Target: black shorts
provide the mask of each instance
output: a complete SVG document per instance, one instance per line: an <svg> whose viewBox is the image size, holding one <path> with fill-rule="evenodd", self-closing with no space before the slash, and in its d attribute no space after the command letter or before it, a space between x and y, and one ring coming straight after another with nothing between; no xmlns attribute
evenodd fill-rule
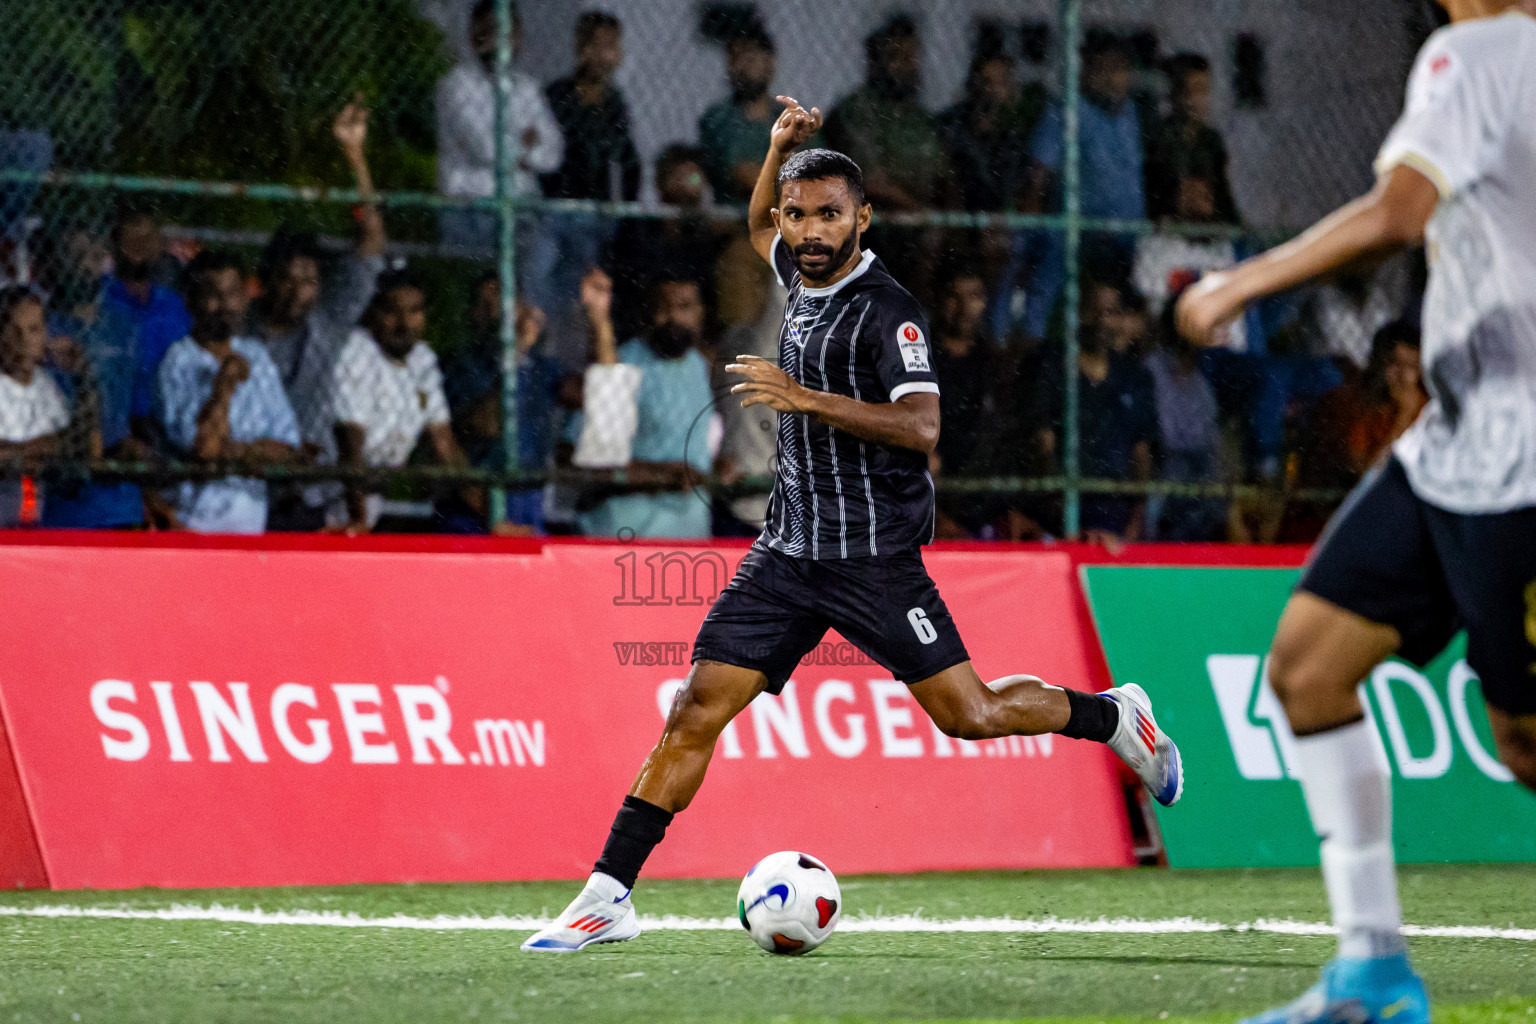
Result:
<svg viewBox="0 0 1536 1024"><path fill-rule="evenodd" d="M1491 514L1456 514L1433 506L1412 492L1405 470L1395 458L1388 458L1365 477L1332 519L1312 555L1298 588L1372 621L1396 627L1403 640L1399 656L1421 666L1438 655L1461 628L1468 634L1467 661L1481 680L1486 703L1513 716L1536 713L1536 507Z"/></svg>
<svg viewBox="0 0 1536 1024"><path fill-rule="evenodd" d="M762 671L768 678L767 692L778 694L803 657L817 646L828 629L834 629L905 684L912 684L970 659L949 613L916 550L890 555L822 561L789 557L758 542L749 551L731 582L720 594L700 628L692 654L693 661L710 660Z"/></svg>

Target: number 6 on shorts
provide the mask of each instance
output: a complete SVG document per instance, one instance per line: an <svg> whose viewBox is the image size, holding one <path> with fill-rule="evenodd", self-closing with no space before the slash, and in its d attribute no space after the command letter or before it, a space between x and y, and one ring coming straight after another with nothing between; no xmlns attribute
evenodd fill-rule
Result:
<svg viewBox="0 0 1536 1024"><path fill-rule="evenodd" d="M937 638L937 632L921 607L912 607L907 614L907 618L920 642L925 645L933 643Z"/></svg>

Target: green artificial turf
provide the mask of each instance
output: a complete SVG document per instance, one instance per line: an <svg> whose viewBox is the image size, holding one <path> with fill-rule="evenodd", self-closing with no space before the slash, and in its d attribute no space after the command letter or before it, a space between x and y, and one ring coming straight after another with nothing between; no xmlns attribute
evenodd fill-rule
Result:
<svg viewBox="0 0 1536 1024"><path fill-rule="evenodd" d="M995 1020L1227 1022L1297 995L1332 952L1332 939L1256 933L1152 935L841 932L810 956L790 960L762 953L739 931L652 932L629 944L562 956L520 954L521 932L430 931L0 916L0 1021L424 1021L477 1019L539 1021L894 1021ZM1234 923L1262 918L1325 921L1326 904L1314 871L1140 872L1037 872L855 877L843 879L845 915L916 913L929 917L1198 918ZM574 891L570 883L380 886L299 889L29 893L0 894L0 908L54 904L148 909L174 904L412 916L554 914ZM1460 1024L1536 1021L1536 943L1509 939L1413 939L1413 953L1436 1001L1436 1021ZM1412 924L1536 928L1536 867L1413 868L1403 871L1404 912ZM642 913L726 918L733 913L734 881L643 882L635 897Z"/></svg>

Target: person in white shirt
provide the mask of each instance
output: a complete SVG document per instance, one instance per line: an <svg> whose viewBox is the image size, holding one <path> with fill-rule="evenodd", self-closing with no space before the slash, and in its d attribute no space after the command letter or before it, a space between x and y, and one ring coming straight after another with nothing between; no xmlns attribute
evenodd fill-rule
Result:
<svg viewBox="0 0 1536 1024"><path fill-rule="evenodd" d="M496 165L495 110L495 17L493 0L479 0L470 18L470 43L476 57L460 62L436 84L436 109L438 136L438 191L445 196L489 197L494 194ZM508 132L517 156L513 185L515 195L538 194L537 175L558 170L564 155L564 138L539 84L526 73L512 71ZM495 246L496 215L488 210L445 210L439 221L443 241L448 244L484 249ZM520 34L520 25L514 5L512 43L515 51ZM532 227L531 218L519 227Z"/></svg>
<svg viewBox="0 0 1536 1024"><path fill-rule="evenodd" d="M46 351L47 332L43 306L36 296L25 286L10 286L0 289L0 461L36 462L57 455L62 433L70 422L70 413L62 391L50 375L40 367ZM41 520L41 490L31 478L0 478L0 525L31 524Z"/></svg>
<svg viewBox="0 0 1536 1024"><path fill-rule="evenodd" d="M380 276L374 301L364 317L364 328L354 331L341 352L334 369L335 423L341 466L398 468L405 465L425 432L435 459L444 465L467 466L468 461L454 437L437 356L422 340L426 325L425 300L422 288L405 271L392 271ZM328 525L356 534L373 529L379 518L383 500L357 486L348 486L344 502L336 502L328 514ZM466 501L483 492L465 488Z"/></svg>
<svg viewBox="0 0 1536 1024"><path fill-rule="evenodd" d="M1171 297L1184 282L1210 272L1228 269L1237 262L1236 247L1231 238L1159 231L1142 237L1137 241L1132 280L1138 292L1147 300L1149 313L1154 320L1159 319ZM1182 223L1214 223L1218 220L1215 182L1209 178L1186 174L1177 180L1173 220ZM1248 347L1242 317L1225 325L1221 347L1244 353Z"/></svg>
<svg viewBox="0 0 1536 1024"><path fill-rule="evenodd" d="M1181 330L1202 343L1251 301L1426 240L1431 272L1424 304L1422 361L1430 404L1337 513L1281 618L1268 663L1269 678L1294 731L1303 795L1320 842L1323 874L1341 942L1319 985L1290 1006L1253 1019L1260 1024L1289 1024L1360 1019L1426 1024L1429 1004L1402 941L1391 832L1391 780L1379 737L1357 694L1357 685L1389 654L1425 663L1465 625L1468 665L1479 678L1501 766L1483 757L1482 771L1536 787L1536 537L1536 191L1536 21L1521 4L1502 0L1441 0L1453 22L1426 41L1409 80L1405 111L1380 149L1375 188L1286 245L1197 284L1178 303Z"/></svg>

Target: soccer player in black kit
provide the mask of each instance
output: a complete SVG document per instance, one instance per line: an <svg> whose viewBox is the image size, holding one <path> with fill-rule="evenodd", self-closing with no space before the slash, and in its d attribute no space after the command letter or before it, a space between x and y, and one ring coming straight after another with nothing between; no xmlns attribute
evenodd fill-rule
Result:
<svg viewBox="0 0 1536 1024"><path fill-rule="evenodd" d="M922 561L919 547L932 539L935 499L926 461L940 434L939 387L931 365L927 320L918 303L860 243L871 219L859 167L844 154L819 149L790 154L821 127L821 113L779 96L786 108L771 129L771 145L750 201L751 242L789 290L777 364L745 354L727 368L745 379L731 389L744 406L765 404L779 413L778 472L764 530L710 610L695 641L692 669L669 714L661 739L648 756L621 807L587 885L556 922L522 944L525 951L571 952L596 943L629 940L641 933L629 894L642 866L675 814L688 806L702 782L719 733L760 693L779 693L801 659L833 628L910 687L913 696L946 735L973 740L1052 732L1106 743L1135 769L1158 800L1169 805L1181 796L1182 770L1177 748L1156 726L1146 694L1133 683L1098 695L1063 689L1022 674L983 683L972 666L957 629Z"/></svg>

